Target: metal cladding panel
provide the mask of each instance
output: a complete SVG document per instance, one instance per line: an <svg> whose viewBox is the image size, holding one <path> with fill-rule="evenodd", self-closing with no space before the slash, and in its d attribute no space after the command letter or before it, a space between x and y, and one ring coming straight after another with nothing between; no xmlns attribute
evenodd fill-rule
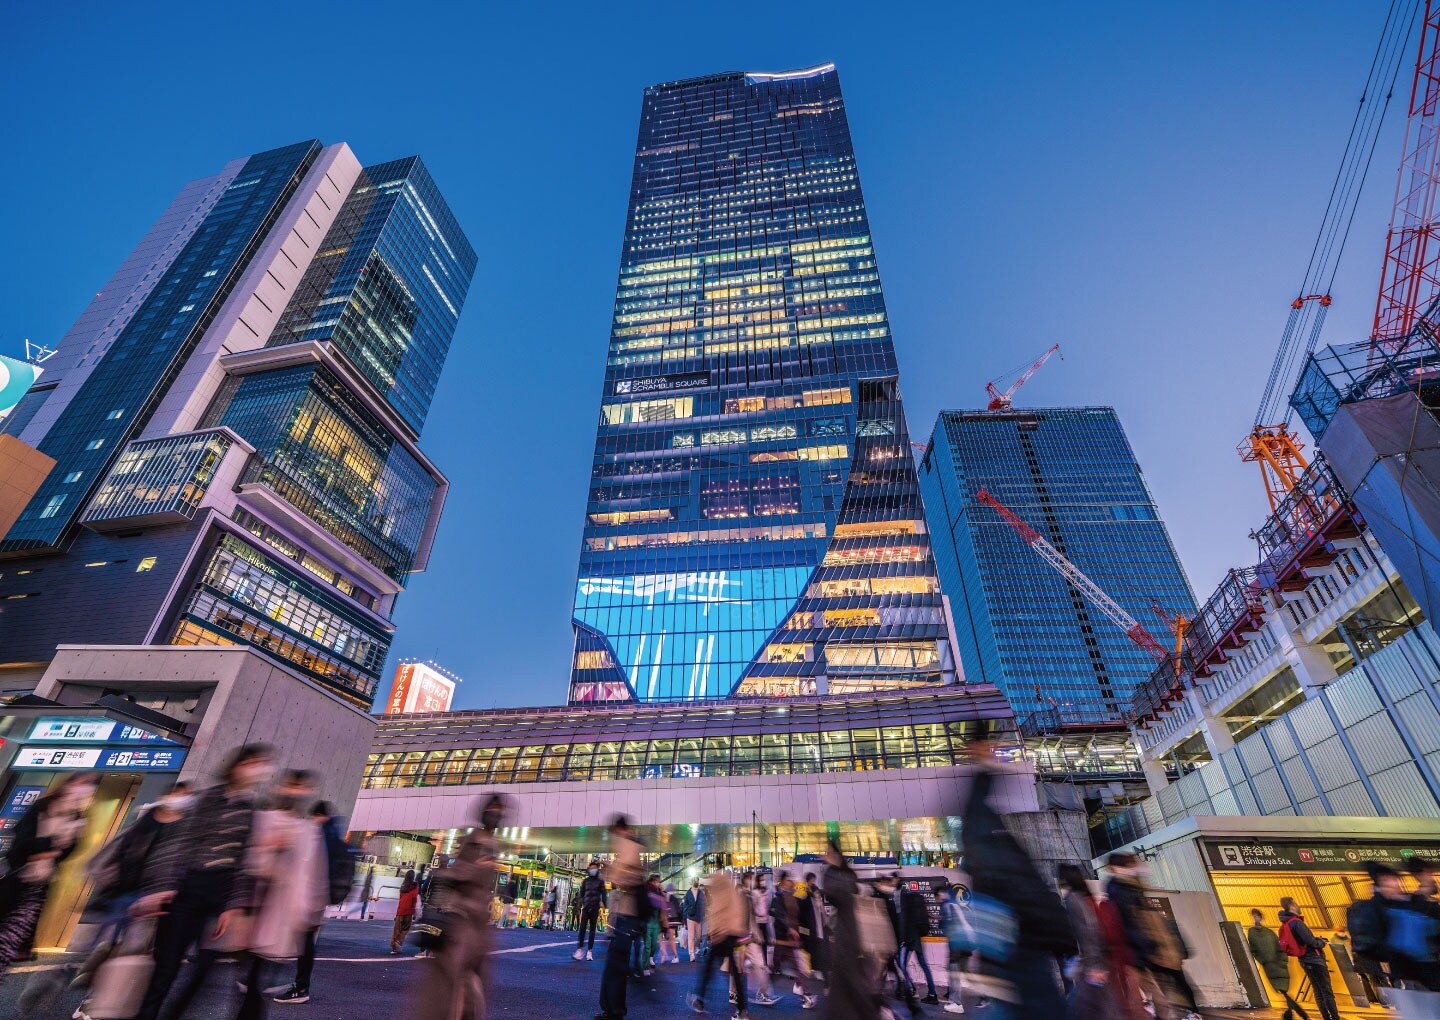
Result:
<svg viewBox="0 0 1440 1020"><path fill-rule="evenodd" d="M1360 721L1384 711L1384 707L1369 678L1361 670L1354 670L1330 684L1324 692L1342 725L1347 728Z"/></svg>
<svg viewBox="0 0 1440 1020"><path fill-rule="evenodd" d="M1228 789L1231 784L1223 767L1218 767L1213 762L1196 771L1195 775L1199 776L1208 794L1215 795Z"/></svg>
<svg viewBox="0 0 1440 1020"><path fill-rule="evenodd" d="M1299 755L1300 751L1288 727L1281 725L1271 725L1265 727L1260 731L1269 742L1278 761L1283 762L1294 758Z"/></svg>
<svg viewBox="0 0 1440 1020"><path fill-rule="evenodd" d="M1423 625L1403 635L1396 642L1411 668L1422 681L1433 687L1440 685L1440 661L1437 660L1433 645L1426 641L1425 633L1433 634L1431 627Z"/></svg>
<svg viewBox="0 0 1440 1020"><path fill-rule="evenodd" d="M1418 661L1422 653L1429 656L1431 668L1421 670L1435 683L1440 672L1440 636L1428 622L1424 622L1404 637L1412 640L1412 648Z"/></svg>
<svg viewBox="0 0 1440 1020"><path fill-rule="evenodd" d="M1428 695L1422 691L1397 702L1395 714L1405 729L1413 738L1421 754L1426 754L1440 749L1440 714Z"/></svg>
<svg viewBox="0 0 1440 1020"><path fill-rule="evenodd" d="M1247 782L1232 789L1239 806L1238 814L1245 815L1259 815L1263 813L1251 784Z"/></svg>
<svg viewBox="0 0 1440 1020"><path fill-rule="evenodd" d="M1403 638L1364 660L1361 668L1379 684L1392 701L1398 701L1420 690L1420 681L1409 659L1404 656Z"/></svg>
<svg viewBox="0 0 1440 1020"><path fill-rule="evenodd" d="M1318 744L1306 753L1322 790L1328 792L1359 781L1360 776L1356 762L1352 759L1338 736L1332 735L1329 739ZM1346 814L1337 810L1336 814Z"/></svg>
<svg viewBox="0 0 1440 1020"><path fill-rule="evenodd" d="M1249 782L1240 759L1238 750L1231 748L1221 754L1219 760L1229 783L1233 787Z"/></svg>
<svg viewBox="0 0 1440 1020"><path fill-rule="evenodd" d="M1363 784L1357 781L1327 793L1333 815L1343 817L1362 817L1375 816L1378 812Z"/></svg>
<svg viewBox="0 0 1440 1020"><path fill-rule="evenodd" d="M1257 732L1237 743L1236 749L1245 766L1249 771L1252 777L1264 770L1274 767L1276 763L1260 732Z"/></svg>
<svg viewBox="0 0 1440 1020"><path fill-rule="evenodd" d="M1154 798L1159 804L1165 824L1170 824L1187 817L1178 783L1163 788Z"/></svg>
<svg viewBox="0 0 1440 1020"><path fill-rule="evenodd" d="M1252 771L1253 782L1263 813L1267 815L1288 812L1292 806L1277 769L1273 767L1259 772Z"/></svg>
<svg viewBox="0 0 1440 1020"><path fill-rule="evenodd" d="M1162 827L1166 822L1162 807L1157 798L1148 798L1138 807L1140 807L1147 831L1153 831Z"/></svg>
<svg viewBox="0 0 1440 1020"><path fill-rule="evenodd" d="M1411 760L1411 755L1388 714L1382 712L1346 728L1346 732L1364 771L1372 775L1391 767Z"/></svg>
<svg viewBox="0 0 1440 1020"><path fill-rule="evenodd" d="M1299 800L1299 814L1305 816L1313 816L1322 817L1329 814L1324 801L1317 797Z"/></svg>
<svg viewBox="0 0 1440 1020"><path fill-rule="evenodd" d="M1285 778L1296 801L1301 802L1317 796L1319 792L1310 776L1305 760L1296 757L1282 762L1281 767Z"/></svg>
<svg viewBox="0 0 1440 1020"><path fill-rule="evenodd" d="M1298 706L1285 716L1303 748L1310 748L1324 741L1335 737L1335 728L1325 707L1318 699L1313 699Z"/></svg>
<svg viewBox="0 0 1440 1020"><path fill-rule="evenodd" d="M1426 785L1414 762L1408 762L1371 775L1371 783L1380 799L1386 815L1402 817L1440 817L1440 807Z"/></svg>
<svg viewBox="0 0 1440 1020"><path fill-rule="evenodd" d="M1214 814L1223 816L1243 814L1239 801L1234 791L1227 789L1214 795L1211 802Z"/></svg>
<svg viewBox="0 0 1440 1020"><path fill-rule="evenodd" d="M1208 814L1208 811L1196 811L1202 806L1208 806L1209 796L1205 787L1203 773L1206 769L1202 769L1186 776L1175 784L1180 791L1182 801L1186 808L1188 814Z"/></svg>

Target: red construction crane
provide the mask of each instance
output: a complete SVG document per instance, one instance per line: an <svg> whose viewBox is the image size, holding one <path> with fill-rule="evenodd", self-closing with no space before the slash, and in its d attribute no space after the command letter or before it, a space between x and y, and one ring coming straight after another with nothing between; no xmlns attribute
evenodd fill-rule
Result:
<svg viewBox="0 0 1440 1020"><path fill-rule="evenodd" d="M1400 353L1415 325L1417 316L1440 291L1440 243L1434 236L1437 227L1436 200L1440 187L1440 69L1440 5L1434 0L1426 0L1409 106L1407 129L1393 212L1387 239L1371 342L1376 353Z"/></svg>
<svg viewBox="0 0 1440 1020"><path fill-rule="evenodd" d="M995 411L1007 411L1011 409L1013 396L1060 348L1060 344L1056 343L1047 350L1026 369L1020 375L1004 392L1000 391L994 381L986 383L986 391L990 399L986 410Z"/></svg>
<svg viewBox="0 0 1440 1020"><path fill-rule="evenodd" d="M1128 613L1085 574L1024 521L988 493L988 489L982 488L976 494L976 499L994 509L1032 549L1071 583L1138 646L1163 663L1168 657L1167 651Z"/></svg>

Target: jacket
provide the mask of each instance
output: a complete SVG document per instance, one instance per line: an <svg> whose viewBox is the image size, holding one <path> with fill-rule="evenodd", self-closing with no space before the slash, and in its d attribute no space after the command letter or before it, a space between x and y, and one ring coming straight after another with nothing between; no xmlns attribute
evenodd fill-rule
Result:
<svg viewBox="0 0 1440 1020"><path fill-rule="evenodd" d="M605 875L613 888L614 897L610 905L611 914L622 916L649 918L648 900L643 891L644 873L641 857L641 844L637 839L615 833L612 837L613 860L605 867Z"/></svg>
<svg viewBox="0 0 1440 1020"><path fill-rule="evenodd" d="M247 949L268 960L290 960L300 955L304 932L319 925L329 896L328 857L321 827L288 811L268 810L254 813L253 838L247 852L244 868L256 888L256 910L252 918Z"/></svg>
<svg viewBox="0 0 1440 1020"><path fill-rule="evenodd" d="M683 902L682 915L685 920L690 921L701 922L704 917L704 896L699 890L692 888L686 892Z"/></svg>
<svg viewBox="0 0 1440 1020"><path fill-rule="evenodd" d="M974 775L962 816L965 868L970 874L974 891L1002 903L1015 914L1018 925L1018 942L1023 947L1062 956L1074 955L1075 942L1066 913L1057 893L1039 874L1029 856L1009 833L1000 817L988 804L988 796L993 785L994 773L982 767Z"/></svg>
<svg viewBox="0 0 1440 1020"><path fill-rule="evenodd" d="M227 797L224 785L216 785L202 792L194 806L179 823L179 829L149 857L142 884L144 894L177 890L190 870L211 867L222 867L233 874L223 910L253 908L256 889L253 872L244 865L252 839L256 811L252 796ZM229 864L216 864L221 858L229 859Z"/></svg>
<svg viewBox="0 0 1440 1020"><path fill-rule="evenodd" d="M1141 915L1150 908L1145 904L1143 887L1136 881L1116 875L1106 883L1106 896L1116 921L1115 930L1112 935L1123 939L1123 944L1115 954L1117 961L1125 964L1144 966L1152 964L1160 949L1152 928Z"/></svg>
<svg viewBox="0 0 1440 1020"><path fill-rule="evenodd" d="M861 946L856 910L856 900L861 893L855 873L847 867L830 866L822 878L824 895L834 910L829 929L829 967L826 972L829 983L829 993L825 1001L825 1020L876 1020L879 1016L879 1002Z"/></svg>
<svg viewBox="0 0 1440 1020"><path fill-rule="evenodd" d="M607 905L606 882L598 876L591 876L587 874L581 883L579 896L581 907L586 910L597 910L601 907Z"/></svg>
<svg viewBox="0 0 1440 1020"><path fill-rule="evenodd" d="M1262 925L1253 925L1247 931L1247 941L1251 955L1259 966L1274 989L1283 994L1288 991L1290 983L1290 975L1287 957L1281 947L1276 933Z"/></svg>
<svg viewBox="0 0 1440 1020"><path fill-rule="evenodd" d="M1283 910L1278 914L1281 926L1289 924L1292 938L1307 951L1299 958L1302 965L1323 962L1322 950L1326 943L1315 936L1298 913Z"/></svg>
<svg viewBox="0 0 1440 1020"><path fill-rule="evenodd" d="M1066 892L1063 901L1071 927L1076 939L1081 969L1087 971L1105 971L1110 968L1106 941L1096 904L1092 897L1071 890Z"/></svg>
<svg viewBox="0 0 1440 1020"><path fill-rule="evenodd" d="M918 945L923 938L931 934L931 919L924 896L920 893L902 886L900 892L900 944L914 947Z"/></svg>
<svg viewBox="0 0 1440 1020"><path fill-rule="evenodd" d="M721 871L711 876L706 894L708 935L712 945L727 937L749 934L749 921L741 893L728 873Z"/></svg>

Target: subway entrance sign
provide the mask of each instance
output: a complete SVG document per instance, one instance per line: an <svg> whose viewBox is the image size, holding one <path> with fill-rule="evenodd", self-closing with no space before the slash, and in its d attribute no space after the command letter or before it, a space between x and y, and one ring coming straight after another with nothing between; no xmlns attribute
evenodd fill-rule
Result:
<svg viewBox="0 0 1440 1020"><path fill-rule="evenodd" d="M1404 868L1413 857L1440 861L1440 843L1390 842L1282 842L1209 839L1201 841L1205 859L1212 872L1259 871L1363 871L1367 863L1372 861L1397 869Z"/></svg>

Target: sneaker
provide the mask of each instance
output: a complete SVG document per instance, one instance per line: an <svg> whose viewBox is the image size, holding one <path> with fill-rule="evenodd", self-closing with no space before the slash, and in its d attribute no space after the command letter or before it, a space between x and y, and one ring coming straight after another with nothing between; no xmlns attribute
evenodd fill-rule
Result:
<svg viewBox="0 0 1440 1020"><path fill-rule="evenodd" d="M965 1008L961 1003L955 1002L947 1002L944 1007L944 1011L950 1013L962 1014L965 1012Z"/></svg>
<svg viewBox="0 0 1440 1020"><path fill-rule="evenodd" d="M804 997L804 992L802 986L797 982L792 985L793 994Z"/></svg>
<svg viewBox="0 0 1440 1020"><path fill-rule="evenodd" d="M585 961L593 961L593 951L587 950L585 954Z"/></svg>
<svg viewBox="0 0 1440 1020"><path fill-rule="evenodd" d="M801 1004L802 1009L809 1010L817 1008L819 1004L819 995L802 995Z"/></svg>
<svg viewBox="0 0 1440 1020"><path fill-rule="evenodd" d="M784 997L771 994L766 994L762 992L750 998L750 1003L765 1006L772 1006L779 1002Z"/></svg>
<svg viewBox="0 0 1440 1020"><path fill-rule="evenodd" d="M274 998L273 1001L277 1003L294 1004L300 1004L308 1002L310 998L308 989L291 988L290 990L281 995Z"/></svg>
<svg viewBox="0 0 1440 1020"><path fill-rule="evenodd" d="M932 992L923 998L921 1001L926 1004L938 1004L939 1002L938 996Z"/></svg>
<svg viewBox="0 0 1440 1020"><path fill-rule="evenodd" d="M732 1016L731 1020L750 1020L748 1013L741 1011L737 1011Z"/></svg>
<svg viewBox="0 0 1440 1020"><path fill-rule="evenodd" d="M577 961L583 960L585 955L585 950L578 948L572 953L572 958Z"/></svg>
<svg viewBox="0 0 1440 1020"><path fill-rule="evenodd" d="M693 993L686 994L686 1005L694 1012L702 1014L705 1010L704 1002L701 998Z"/></svg>

